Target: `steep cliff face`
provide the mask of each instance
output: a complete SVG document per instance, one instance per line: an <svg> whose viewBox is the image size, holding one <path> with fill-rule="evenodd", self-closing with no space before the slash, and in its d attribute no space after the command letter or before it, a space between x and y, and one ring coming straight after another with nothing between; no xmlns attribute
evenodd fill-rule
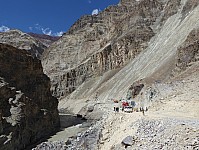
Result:
<svg viewBox="0 0 199 150"><path fill-rule="evenodd" d="M27 34L22 32L23 31L15 30L9 30L11 31L4 32L0 32L0 43L8 44L19 49L24 49L30 52L33 57L36 57L40 59L42 54L47 47L47 46L33 37Z"/></svg>
<svg viewBox="0 0 199 150"><path fill-rule="evenodd" d="M41 63L37 58L32 58L28 52L24 50L20 50L8 45L0 44L0 109L0 149L23 149L27 146L37 141L47 135L56 131L59 126L59 119L57 107L58 103L57 99L51 96L50 87L50 81L48 77L43 74Z"/></svg>
<svg viewBox="0 0 199 150"><path fill-rule="evenodd" d="M148 45L148 43L154 35L161 30L161 27L166 20L177 12L180 6L180 0L173 1L169 0L165 1L150 1L146 0L136 1L126 1L121 1L117 6L110 6L99 14L95 16L84 16L77 21L61 39L53 44L50 48L46 50L42 59L44 70L50 77L52 82L52 90L55 96L59 97L68 95L86 80L93 77L99 76L110 70L121 69L144 50Z"/></svg>

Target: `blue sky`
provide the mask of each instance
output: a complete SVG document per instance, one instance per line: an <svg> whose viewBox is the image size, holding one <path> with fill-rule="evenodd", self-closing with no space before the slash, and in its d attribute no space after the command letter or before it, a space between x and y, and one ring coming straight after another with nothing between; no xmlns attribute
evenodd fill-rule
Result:
<svg viewBox="0 0 199 150"><path fill-rule="evenodd" d="M25 32L30 32L43 33L51 35L58 35L62 32L66 32L73 23L79 18L83 15L88 14L92 14L93 10L97 9L102 10L110 5L118 4L119 0L0 0L1 7L0 10L0 31L6 30L9 28L14 28L19 29Z"/></svg>

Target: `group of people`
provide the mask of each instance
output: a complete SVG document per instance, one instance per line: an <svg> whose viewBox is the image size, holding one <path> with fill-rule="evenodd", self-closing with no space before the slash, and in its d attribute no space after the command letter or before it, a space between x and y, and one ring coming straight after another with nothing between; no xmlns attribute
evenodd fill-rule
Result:
<svg viewBox="0 0 199 150"><path fill-rule="evenodd" d="M115 112L119 112L120 107L123 112L124 110L124 108L128 106L131 106L133 104L127 101L117 100L113 100L114 104L114 110ZM133 109L133 106L132 107Z"/></svg>
<svg viewBox="0 0 199 150"><path fill-rule="evenodd" d="M149 111L148 110L147 106L145 109L142 107L140 107L136 108L136 104L135 102L130 100L131 101L123 100L124 101L120 100L115 100L114 98L113 103L114 101L114 106L113 108L114 112L119 112L120 108L121 108L122 111L129 112L133 112L133 110L138 112L139 111L143 113L143 115L145 115L145 111Z"/></svg>

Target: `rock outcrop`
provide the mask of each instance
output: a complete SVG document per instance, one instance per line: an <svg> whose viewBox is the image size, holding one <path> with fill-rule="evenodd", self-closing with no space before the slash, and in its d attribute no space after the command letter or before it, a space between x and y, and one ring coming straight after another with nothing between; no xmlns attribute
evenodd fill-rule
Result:
<svg viewBox="0 0 199 150"><path fill-rule="evenodd" d="M30 52L32 56L32 57L36 57L40 59L42 54L47 47L46 45L35 38L26 33L23 32L19 30L10 30L6 32L0 32L0 43L2 43L10 45L19 49L24 49Z"/></svg>
<svg viewBox="0 0 199 150"><path fill-rule="evenodd" d="M106 72L112 70L117 70L115 73L131 61L145 49L148 47L148 43L161 28L164 22L171 16L177 13L177 12L180 7L180 0L173 1L169 0L165 1L150 1L146 0L136 1L122 1L117 5L108 7L97 15L91 16L84 16L77 21L61 39L56 42L48 49L44 53L42 60L42 65L43 63L45 73L48 74L51 79L52 85L52 90L55 96L60 97L69 95L72 92L85 81L102 75Z"/></svg>
<svg viewBox="0 0 199 150"><path fill-rule="evenodd" d="M57 99L51 95L50 88L50 80L43 72L40 60L32 57L28 52L24 50L20 50L8 45L4 44L0 44L0 110L0 149L23 149L27 146L36 142L40 139L54 132L58 129L59 125L59 119L57 107L58 103Z"/></svg>
<svg viewBox="0 0 199 150"><path fill-rule="evenodd" d="M28 34L41 42L47 47L48 47L54 42L58 40L59 40L60 37L56 36L51 36L43 34L30 33L26 33Z"/></svg>
<svg viewBox="0 0 199 150"><path fill-rule="evenodd" d="M195 63L199 62L199 28L196 28L189 34L186 40L178 49L176 65L175 71L174 69L175 74L178 73L179 73L185 70L189 67Z"/></svg>

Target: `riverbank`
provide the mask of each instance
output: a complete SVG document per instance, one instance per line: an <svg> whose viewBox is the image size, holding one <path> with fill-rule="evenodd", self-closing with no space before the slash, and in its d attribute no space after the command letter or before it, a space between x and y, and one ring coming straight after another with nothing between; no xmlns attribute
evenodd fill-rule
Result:
<svg viewBox="0 0 199 150"><path fill-rule="evenodd" d="M91 125L91 122L86 120L87 119L71 114L65 114L61 113L60 115L59 113L60 119L60 130L58 131L54 134L48 137L47 137L41 141L40 140L40 145L39 143L31 148L27 148L29 149L38 150L45 150L50 149L48 150L54 149L58 150L66 149L67 141L71 139L73 139L79 134L82 132L86 131Z"/></svg>

